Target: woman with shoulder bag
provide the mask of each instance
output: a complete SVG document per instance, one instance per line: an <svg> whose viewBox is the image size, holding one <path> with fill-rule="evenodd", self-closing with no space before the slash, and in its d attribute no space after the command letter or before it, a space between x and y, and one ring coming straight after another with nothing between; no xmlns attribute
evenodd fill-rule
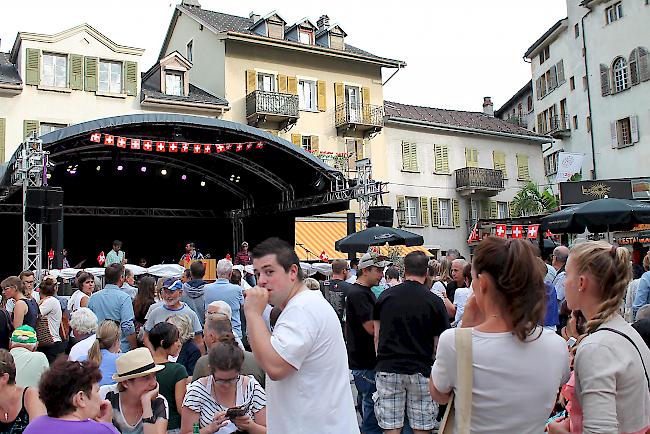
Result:
<svg viewBox="0 0 650 434"><path fill-rule="evenodd" d="M52 343L48 345L39 345L38 350L46 355L50 364L55 360L58 355L64 353L66 345L61 336L61 327L63 314L60 302L55 296L58 283L54 280L45 278L39 287L40 291L40 300L39 305L40 315L47 319L48 328L52 339Z"/></svg>
<svg viewBox="0 0 650 434"><path fill-rule="evenodd" d="M579 309L587 319L586 332L580 337L574 360L574 380L569 392L572 408L569 418L558 421L549 425L549 432L555 434L578 433L615 433L638 434L646 433L650 428L650 381L647 370L650 365L650 351L641 337L620 314L620 306L632 274L628 250L601 241L580 243L571 250L566 267L565 287L567 304L570 309Z"/></svg>
<svg viewBox="0 0 650 434"><path fill-rule="evenodd" d="M546 309L546 294L543 280L546 273L536 256L532 244L523 240L488 237L476 247L472 268L472 295L466 304L461 329L449 329L440 336L436 356L429 383L429 389L434 400L440 403L448 403L451 393L455 391L456 426L447 426L439 432L519 434L536 434L543 432L548 416L553 408L559 387L569 377L568 352L564 340L556 334L541 327ZM474 327L469 331L465 331L467 327Z"/></svg>

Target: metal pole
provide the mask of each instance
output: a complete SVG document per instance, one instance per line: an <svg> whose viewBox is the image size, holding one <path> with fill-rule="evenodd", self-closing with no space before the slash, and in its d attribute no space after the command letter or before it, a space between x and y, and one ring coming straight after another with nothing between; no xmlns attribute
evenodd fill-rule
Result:
<svg viewBox="0 0 650 434"><path fill-rule="evenodd" d="M42 150L42 142L37 138L36 133L32 133L25 143L21 144L20 173L22 183L23 197L23 206L22 210L23 224L23 270L34 270L40 279L42 268L42 224L26 222L27 194L28 187L40 187L43 183L43 179L46 179L47 165L47 160Z"/></svg>

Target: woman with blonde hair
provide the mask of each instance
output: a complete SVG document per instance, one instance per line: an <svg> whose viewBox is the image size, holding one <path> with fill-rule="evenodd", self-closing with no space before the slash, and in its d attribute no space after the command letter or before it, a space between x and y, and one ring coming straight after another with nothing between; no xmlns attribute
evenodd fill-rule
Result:
<svg viewBox="0 0 650 434"><path fill-rule="evenodd" d="M175 325L179 332L179 338L182 345L179 353L176 362L184 366L187 372L188 376L192 376L196 363L201 356L201 354L193 339L194 335L190 319L185 315L173 314L167 318L166 322Z"/></svg>
<svg viewBox="0 0 650 434"><path fill-rule="evenodd" d="M116 382L111 378L116 371L116 360L122 355L120 352L120 327L115 321L109 320L104 320L99 326L96 334L96 338L89 351L87 357L80 357L79 360L91 360L98 364L102 377L99 386L114 384Z"/></svg>
<svg viewBox="0 0 650 434"><path fill-rule="evenodd" d="M647 369L650 365L650 351L637 331L623 319L620 313L620 306L632 274L629 250L602 241L581 243L571 250L566 266L565 292L568 309L579 309L587 319L586 332L579 340L574 361L574 377L564 393L572 404L571 417L549 425L549 433L594 433L598 432L640 434L650 429L650 382Z"/></svg>

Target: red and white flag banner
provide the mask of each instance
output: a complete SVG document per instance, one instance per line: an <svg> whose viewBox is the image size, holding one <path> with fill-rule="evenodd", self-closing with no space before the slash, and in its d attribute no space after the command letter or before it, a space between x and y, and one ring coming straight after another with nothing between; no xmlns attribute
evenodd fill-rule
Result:
<svg viewBox="0 0 650 434"><path fill-rule="evenodd" d="M536 239L538 238L539 224L534 224L536 225L529 225L527 231L527 238L530 239Z"/></svg>
<svg viewBox="0 0 650 434"><path fill-rule="evenodd" d="M512 238L523 238L523 226L521 225L513 225L511 230L511 234Z"/></svg>
<svg viewBox="0 0 650 434"><path fill-rule="evenodd" d="M505 238L507 237L506 232L507 228L506 225L502 224L497 224L495 228L495 235L498 237Z"/></svg>

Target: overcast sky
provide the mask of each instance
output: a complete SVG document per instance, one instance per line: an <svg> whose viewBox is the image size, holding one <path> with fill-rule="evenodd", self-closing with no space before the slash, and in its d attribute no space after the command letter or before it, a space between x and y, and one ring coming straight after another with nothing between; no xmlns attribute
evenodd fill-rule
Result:
<svg viewBox="0 0 650 434"><path fill-rule="evenodd" d="M483 96L492 96L496 110L530 79L530 67L521 57L531 44L558 20L566 16L565 0L442 0L385 2L362 0L332 0L327 7L321 2L309 2L293 0L239 0L235 1L199 0L203 8L247 17L251 11L263 15L275 9L289 24L307 16L315 23L320 15L328 14L332 23L338 23L348 34L346 42L377 55L405 61L408 65L385 86L384 99L411 104L451 109L481 111ZM147 70L155 60L159 51L177 0L112 0L108 2L95 0L66 0L60 1L23 0L2 2L3 11L0 15L0 51L10 51L18 32L55 33L86 22L117 43L146 49L141 68ZM384 80L394 71L384 70Z"/></svg>

